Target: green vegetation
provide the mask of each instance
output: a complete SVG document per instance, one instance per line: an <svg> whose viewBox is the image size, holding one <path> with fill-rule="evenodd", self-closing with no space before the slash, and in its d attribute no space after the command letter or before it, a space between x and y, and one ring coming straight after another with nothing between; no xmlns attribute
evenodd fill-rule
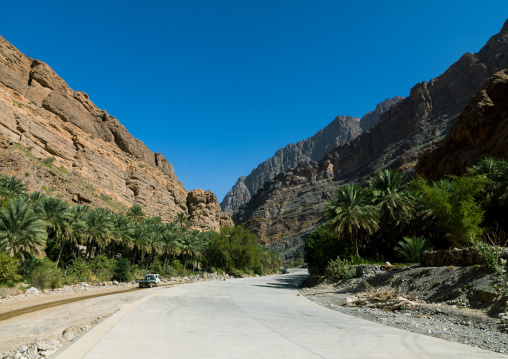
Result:
<svg viewBox="0 0 508 359"><path fill-rule="evenodd" d="M320 227L306 239L305 257L310 273L331 275L337 277L345 277L349 275L345 268L363 258L372 258L379 262L383 258L390 260L402 259L411 262L419 262L423 251L433 248L443 249L453 247L473 246L483 259L485 267L493 271L499 270L497 249L493 245L506 245L508 241L508 177L508 161L486 158L461 176L453 176L431 183L420 177L411 180L394 170L385 170L372 177L364 188L354 184L345 185L337 188L335 199L326 202L326 227ZM357 259L353 260L352 253Z"/></svg>
<svg viewBox="0 0 508 359"><path fill-rule="evenodd" d="M421 259L422 255L425 250L432 250L432 245L425 238L421 237L403 237L404 240L399 242L397 247L395 249L403 259L412 263L418 263Z"/></svg>
<svg viewBox="0 0 508 359"><path fill-rule="evenodd" d="M258 245L258 241L256 236L241 226L231 228L223 228L220 233L212 233L205 252L207 264L211 267L215 268L219 271L223 270L229 273L235 274L239 271L261 275L266 272L271 272L280 268L282 262L279 255L274 251Z"/></svg>
<svg viewBox="0 0 508 359"><path fill-rule="evenodd" d="M339 279L351 279L357 277L357 271L355 267L352 267L353 263L346 259L342 260L339 256L334 260L330 260L326 268L326 274L327 276Z"/></svg>
<svg viewBox="0 0 508 359"><path fill-rule="evenodd" d="M113 279L126 281L150 271L170 276L191 274L197 271L210 270L238 275L245 273L260 274L280 269L282 262L279 253L257 245L257 236L241 227L222 229L221 233L196 231L188 228L189 220L185 214L179 212L173 223L163 223L160 217L148 217L140 206L133 206L123 215L114 213L104 208L91 209L83 205L72 206L43 192L26 193L26 188L20 181L12 177L0 176L0 285L11 286L22 280L40 288L55 288L67 284L85 281L108 281Z"/></svg>

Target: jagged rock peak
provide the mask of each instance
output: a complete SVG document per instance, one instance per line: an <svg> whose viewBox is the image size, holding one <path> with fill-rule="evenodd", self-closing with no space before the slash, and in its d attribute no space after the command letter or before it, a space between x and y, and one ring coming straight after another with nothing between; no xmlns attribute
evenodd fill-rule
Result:
<svg viewBox="0 0 508 359"><path fill-rule="evenodd" d="M403 97L398 96L388 99L377 105L375 110L371 111L360 119L352 116L337 116L331 123L308 139L293 143L281 148L269 159L260 164L247 176L241 177L224 198L221 204L222 211L229 213L234 213L242 204L247 203L266 182L274 178L280 173L296 167L298 164L310 161L318 161L322 159L326 153L330 151L334 148L345 144L358 136L363 130L375 125L379 120L380 116L385 112L394 104L401 100Z"/></svg>
<svg viewBox="0 0 508 359"><path fill-rule="evenodd" d="M501 33L491 37L483 48L476 54L466 53L443 74L427 83L423 82L414 86L409 97L392 106L387 112L382 115L378 124L349 142L332 150L319 162L281 173L275 178L265 184L248 203L244 204L234 215L235 223L242 224L248 229L256 233L266 243L274 243L291 256L302 253L305 237L321 222L325 210L323 203L328 199L333 198L337 186L353 182L361 183L382 169L393 168L403 171L412 172L420 156L433 142L443 138L471 98L480 90L484 82L495 73L508 67L508 28L505 24ZM495 90L498 97L506 99L505 91ZM476 126L471 124L475 130L469 141L475 142ZM485 145L490 146L490 141L482 134ZM503 135L505 130L497 129L493 133ZM492 106L485 106L484 110L495 112ZM506 151L506 137L500 142ZM503 110L498 113L506 116L507 110ZM467 135L461 135L466 141ZM492 94L488 94L492 101Z"/></svg>
<svg viewBox="0 0 508 359"><path fill-rule="evenodd" d="M389 108L393 105L404 99L403 97L399 96L394 96L396 97L386 99L386 100L376 105L375 110L369 112L361 118L360 125L362 130L368 130L375 126L379 121L382 114L388 111Z"/></svg>

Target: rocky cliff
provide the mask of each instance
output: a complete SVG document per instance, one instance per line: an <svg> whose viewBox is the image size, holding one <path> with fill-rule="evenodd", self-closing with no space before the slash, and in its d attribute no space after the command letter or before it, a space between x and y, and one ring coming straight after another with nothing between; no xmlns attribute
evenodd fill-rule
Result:
<svg viewBox="0 0 508 359"><path fill-rule="evenodd" d="M258 234L264 242L282 248L288 238L301 249L306 234L321 221L324 211L323 202L332 197L336 187L345 183L365 181L368 177L384 168L395 168L405 171L412 171L420 155L436 141L442 139L472 96L481 88L482 83L496 72L508 66L508 20L499 34L493 36L477 54L466 53L442 75L428 82L419 83L411 89L410 96L391 107L381 118L378 124L370 130L364 132L352 141L329 152L319 161L302 164L293 170L281 173L272 180L267 182L247 204L241 207L234 217L235 223L241 223ZM297 254L301 252L292 248L287 248L287 253Z"/></svg>
<svg viewBox="0 0 508 359"><path fill-rule="evenodd" d="M0 171L4 174L15 176L27 184L30 191L41 191L75 203L84 203L94 207L102 206L120 212L133 205L140 205L148 215L157 215L168 221L173 219L178 212L193 213L188 206L189 193L178 180L171 164L159 153L153 153L139 140L134 138L117 119L94 105L85 93L73 90L44 62L32 59L22 53L6 40L0 36ZM217 201L214 195L216 206L205 214L193 217L192 227L202 229L218 229L221 215Z"/></svg>
<svg viewBox="0 0 508 359"><path fill-rule="evenodd" d="M469 102L454 124L445 138L437 144L431 146L420 158L415 169L417 173L431 180L441 179L445 175L463 175L468 167L475 164L484 157L491 157L508 159L508 69L504 69L487 80L480 90Z"/></svg>
<svg viewBox="0 0 508 359"><path fill-rule="evenodd" d="M235 185L224 198L220 206L224 212L233 213L243 204L248 202L253 195L262 187L264 183L274 178L277 174L294 168L300 163L320 160L328 152L334 148L350 141L359 135L363 130L368 129L378 122L381 114L385 112L392 105L403 99L399 95L377 105L375 110L368 113L361 119L349 116L337 116L331 123L311 137L305 140L290 144L280 149L269 159L263 162L259 165L247 176L240 177Z"/></svg>

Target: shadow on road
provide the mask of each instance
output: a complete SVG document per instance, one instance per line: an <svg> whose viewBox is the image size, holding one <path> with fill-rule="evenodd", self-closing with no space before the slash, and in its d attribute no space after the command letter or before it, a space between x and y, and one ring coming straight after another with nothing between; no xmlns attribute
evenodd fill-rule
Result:
<svg viewBox="0 0 508 359"><path fill-rule="evenodd" d="M283 289L296 290L301 288L303 281L308 277L308 273L297 273L299 274L281 275L276 277L272 277L274 282L269 282L264 284L253 285L258 287L279 288Z"/></svg>

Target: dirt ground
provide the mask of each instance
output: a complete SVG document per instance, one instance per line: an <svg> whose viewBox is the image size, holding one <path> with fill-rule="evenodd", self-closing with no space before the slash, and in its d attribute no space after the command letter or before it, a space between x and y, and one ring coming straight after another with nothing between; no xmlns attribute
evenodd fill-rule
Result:
<svg viewBox="0 0 508 359"><path fill-rule="evenodd" d="M5 353L32 342L36 341L40 342L56 340L61 341L64 333L73 333L72 337L77 337L95 325L113 314L126 305L135 301L156 290L163 290L168 287L161 287L150 289L143 289L78 301L21 315L8 320L0 321L0 353ZM90 292L76 293L34 297L6 304L0 305L0 314L36 305L59 300L77 298L89 296ZM117 289L104 289L93 293L113 293L127 289L122 287Z"/></svg>

